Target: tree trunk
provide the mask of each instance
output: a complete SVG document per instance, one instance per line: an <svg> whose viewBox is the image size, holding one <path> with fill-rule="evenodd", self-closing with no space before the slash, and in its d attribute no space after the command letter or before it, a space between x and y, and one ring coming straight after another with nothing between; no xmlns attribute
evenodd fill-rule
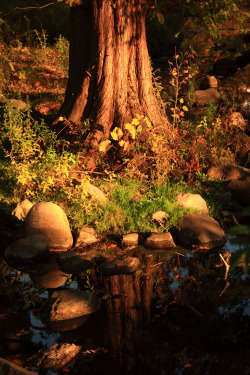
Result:
<svg viewBox="0 0 250 375"><path fill-rule="evenodd" d="M56 123L62 115L67 122L76 126L80 126L82 120L87 118L91 121L89 134L84 145L90 152L98 150L98 146L101 141L109 138L110 130L115 126L122 129L124 125L129 122L137 115L145 115L154 127L163 122L168 130L168 123L164 113L155 97L152 79L150 61L147 48L145 24L145 19L149 9L154 1L146 0L84 0L81 5L73 6L71 10L71 29L69 77L64 102L59 112Z"/></svg>

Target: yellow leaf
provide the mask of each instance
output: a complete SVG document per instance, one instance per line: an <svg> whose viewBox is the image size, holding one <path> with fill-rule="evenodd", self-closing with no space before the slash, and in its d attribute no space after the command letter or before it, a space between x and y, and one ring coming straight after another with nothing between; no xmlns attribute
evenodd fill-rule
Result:
<svg viewBox="0 0 250 375"><path fill-rule="evenodd" d="M188 108L185 106L184 106L181 108L185 111L188 111Z"/></svg>
<svg viewBox="0 0 250 375"><path fill-rule="evenodd" d="M60 116L58 120L59 121L64 121L64 117L62 116Z"/></svg>
<svg viewBox="0 0 250 375"><path fill-rule="evenodd" d="M184 103L184 101L182 97L180 100L180 103Z"/></svg>
<svg viewBox="0 0 250 375"><path fill-rule="evenodd" d="M152 126L151 122L150 121L147 117L145 117L145 121L147 125L147 126L149 130Z"/></svg>
<svg viewBox="0 0 250 375"><path fill-rule="evenodd" d="M138 118L135 118L133 119L131 124L134 125L139 125L139 121Z"/></svg>
<svg viewBox="0 0 250 375"><path fill-rule="evenodd" d="M99 146L99 151L102 152L106 152L109 148L109 144L110 146L111 142L110 140L104 140L106 141L102 141Z"/></svg>
<svg viewBox="0 0 250 375"><path fill-rule="evenodd" d="M184 112L182 111L180 112L180 116L184 117L182 116L184 116Z"/></svg>
<svg viewBox="0 0 250 375"><path fill-rule="evenodd" d="M110 133L111 137L115 140L119 140L119 138L121 138L123 134L122 130L120 128L116 127L115 127L113 131Z"/></svg>
<svg viewBox="0 0 250 375"><path fill-rule="evenodd" d="M137 133L140 133L142 131L142 127L143 126L139 125L136 130Z"/></svg>
<svg viewBox="0 0 250 375"><path fill-rule="evenodd" d="M142 115L136 114L136 117L139 119L137 120L141 120L145 117Z"/></svg>
<svg viewBox="0 0 250 375"><path fill-rule="evenodd" d="M130 135L131 135L132 139L135 139L135 131L136 133L135 127L131 124L125 124L124 128L129 131Z"/></svg>

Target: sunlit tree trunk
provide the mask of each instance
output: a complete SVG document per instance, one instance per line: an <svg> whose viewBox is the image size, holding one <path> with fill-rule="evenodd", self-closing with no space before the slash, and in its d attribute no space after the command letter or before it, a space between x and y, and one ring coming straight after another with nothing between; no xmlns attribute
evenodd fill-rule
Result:
<svg viewBox="0 0 250 375"><path fill-rule="evenodd" d="M130 121L138 114L148 117L153 125L164 123L168 126L167 120L155 96L152 80L150 61L147 48L145 24L145 19L154 1L148 0L81 0L82 4L73 6L71 10L70 64L69 69L69 77L66 91L65 100L59 112L57 122L61 115L75 126L80 126L82 120L89 117L91 128L84 146L93 151L98 149L98 144L103 140L108 138L112 127L116 126L122 128L124 124Z"/></svg>

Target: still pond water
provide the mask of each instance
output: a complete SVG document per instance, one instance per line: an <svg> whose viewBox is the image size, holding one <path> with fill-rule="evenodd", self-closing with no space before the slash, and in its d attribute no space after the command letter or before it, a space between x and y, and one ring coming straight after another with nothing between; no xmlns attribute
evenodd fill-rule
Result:
<svg viewBox="0 0 250 375"><path fill-rule="evenodd" d="M103 277L94 272L79 276L70 275L69 280L58 289L73 288L95 292L102 300L102 306L99 312L81 322L67 322L67 330L55 329L48 326L44 314L44 304L53 290L44 290L32 282L28 274L13 270L14 281L9 286L9 299L13 303L0 312L0 356L27 368L35 373L52 375L57 374L93 375L98 374L150 374L161 375L174 374L178 375L195 374L235 374L239 375L250 374L249 348L250 278L239 268L227 275L225 267L218 257L218 252L184 252L180 250L174 252L154 252L154 256L142 251L142 255L134 254L140 257L141 262L144 266L141 271L134 274ZM81 351L74 363L61 370L38 369L28 363L27 359L41 349L56 343L73 343L81 346ZM233 252L241 245L234 245L229 238L222 252L225 259L228 251Z"/></svg>

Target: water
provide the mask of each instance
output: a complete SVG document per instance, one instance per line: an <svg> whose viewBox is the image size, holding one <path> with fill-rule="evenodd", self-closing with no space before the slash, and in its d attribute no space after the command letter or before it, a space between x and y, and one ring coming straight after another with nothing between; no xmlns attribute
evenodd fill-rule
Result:
<svg viewBox="0 0 250 375"><path fill-rule="evenodd" d="M154 257L135 253L143 265L141 272L130 275L120 275L102 278L96 272L92 284L89 279L89 284L102 299L102 307L100 312L90 317L75 329L61 332L49 328L44 317L44 305L53 290L45 290L37 287L26 274L19 274L18 279L12 284L19 307L15 307L17 312L7 313L5 317L0 314L0 327L2 334L0 338L0 356L26 366L28 358L36 353L39 349L48 348L55 343L73 343L82 346L81 351L75 362L67 368L67 373L77 375L108 373L113 374L185 374L235 374L247 374L250 368L248 347L249 339L250 287L249 278L239 269L226 280L218 277L221 266L213 268L209 259L214 256L214 252L188 252L181 254L181 249L167 258L164 253L153 253ZM86 284L72 274L70 281L60 286L60 289L68 288L81 289ZM242 247L234 243L235 238L229 237L223 250L233 252ZM22 294L26 296L29 289L31 305L26 309ZM47 369L44 373L59 375L61 371ZM40 370L30 365L29 369L36 373ZM9 327L13 328L13 335L8 337ZM9 346L11 340L20 345Z"/></svg>

